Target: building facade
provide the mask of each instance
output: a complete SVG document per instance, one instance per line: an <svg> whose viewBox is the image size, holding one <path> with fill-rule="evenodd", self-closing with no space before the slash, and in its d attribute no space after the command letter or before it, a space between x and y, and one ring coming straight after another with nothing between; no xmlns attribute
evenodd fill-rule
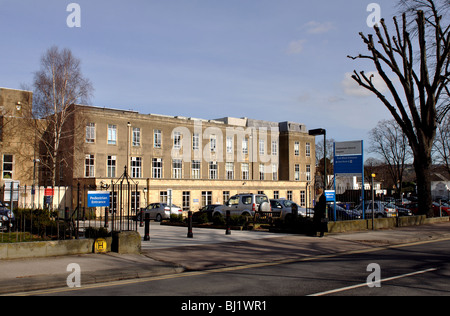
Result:
<svg viewBox="0 0 450 316"><path fill-rule="evenodd" d="M109 190L126 174L137 188L131 198L135 210L155 202L166 202L171 197L172 203L186 210L196 211L208 204L224 204L233 194L264 192L270 198L283 198L292 200L305 207L311 207L315 168L315 138L309 135L305 125L292 122L272 122L243 118L228 117L211 120L152 114L143 114L136 112L90 106L74 105L73 117L67 122L63 148L56 170L58 186L73 187L79 183L83 188ZM26 176L15 172L20 169L16 163L13 167L12 178L23 181L22 176L30 182L29 171ZM42 166L37 165L38 177L42 185L49 172ZM33 159L28 160L28 169L33 167ZM15 154L13 160L18 161L20 154ZM80 201L85 204L85 194ZM73 204L78 199L72 197ZM29 130L27 137L32 137Z"/></svg>

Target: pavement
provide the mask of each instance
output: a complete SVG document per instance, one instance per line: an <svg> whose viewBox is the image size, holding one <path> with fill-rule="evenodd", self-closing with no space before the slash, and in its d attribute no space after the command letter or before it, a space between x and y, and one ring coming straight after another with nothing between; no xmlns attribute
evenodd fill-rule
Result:
<svg viewBox="0 0 450 316"><path fill-rule="evenodd" d="M212 269L244 265L289 261L300 261L325 256L363 251L402 244L450 238L450 222L385 230L339 234L330 234L323 238L294 235L247 231L232 231L231 235L226 235L224 230L193 228L194 238L187 238L187 229L182 227L163 226L152 222L149 242L142 242L142 255L94 254L57 257L0 261L0 295L13 295L22 292L52 288L67 288L67 280L73 271L67 267L74 263L79 265L81 273L81 287L85 285L130 279L144 278L182 273L188 271Z"/></svg>

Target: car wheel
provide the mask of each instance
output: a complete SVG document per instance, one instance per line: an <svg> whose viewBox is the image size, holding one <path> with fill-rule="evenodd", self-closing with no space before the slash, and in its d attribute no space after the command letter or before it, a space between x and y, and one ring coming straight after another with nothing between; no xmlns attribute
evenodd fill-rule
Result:
<svg viewBox="0 0 450 316"><path fill-rule="evenodd" d="M251 217L251 214L247 212L243 212L242 215L243 216L247 217Z"/></svg>
<svg viewBox="0 0 450 316"><path fill-rule="evenodd" d="M162 218L161 214L157 214L156 219L157 222L162 222Z"/></svg>

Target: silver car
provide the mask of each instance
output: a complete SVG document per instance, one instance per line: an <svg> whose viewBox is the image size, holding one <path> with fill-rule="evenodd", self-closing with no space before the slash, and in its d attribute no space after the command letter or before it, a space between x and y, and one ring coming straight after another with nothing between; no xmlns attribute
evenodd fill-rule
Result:
<svg viewBox="0 0 450 316"><path fill-rule="evenodd" d="M150 219L160 222L165 219L170 219L171 214L172 215L182 215L183 213L182 209L176 205L172 205L172 207L165 203L153 203L149 205L146 208L136 216L139 221L141 220L140 216L143 216L145 220L145 218L146 214L150 214Z"/></svg>
<svg viewBox="0 0 450 316"><path fill-rule="evenodd" d="M292 214L292 207L294 204L297 205L298 209L298 215L300 215L304 217L308 216L312 216L313 212L312 208L307 212L306 208L302 208L297 204L294 202L289 200L279 199L271 199L270 201L273 213L274 212L280 212L281 210L281 219L285 219L287 214Z"/></svg>
<svg viewBox="0 0 450 316"><path fill-rule="evenodd" d="M228 210L231 215L255 216L255 212L270 212L271 210L268 197L264 194L244 193L246 194L238 194L230 198L228 202L224 206L220 206L214 209L213 216L219 215L225 217Z"/></svg>

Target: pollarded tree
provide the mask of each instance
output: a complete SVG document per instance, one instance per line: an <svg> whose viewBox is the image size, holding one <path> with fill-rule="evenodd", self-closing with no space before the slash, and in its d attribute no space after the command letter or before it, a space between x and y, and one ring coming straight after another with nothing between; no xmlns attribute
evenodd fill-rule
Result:
<svg viewBox="0 0 450 316"><path fill-rule="evenodd" d="M449 97L450 93L448 85L450 78L449 60L450 46L450 26L443 16L448 19L444 14L450 6L449 0L441 0L438 6L437 0L409 0L400 2L404 9L401 23L394 17L395 33L392 37L384 20L374 26L375 36L360 34L370 54L365 55L361 54L355 57L348 56L353 59L367 59L372 61L388 89L390 96L385 94L376 87L373 80L374 76L369 76L363 71L359 72L354 71L353 79L361 86L375 94L388 109L405 134L412 149L417 180L417 188L420 213L433 217L432 206L431 185L432 149L436 134L437 125L450 109ZM410 15L413 9L414 15Z"/></svg>

